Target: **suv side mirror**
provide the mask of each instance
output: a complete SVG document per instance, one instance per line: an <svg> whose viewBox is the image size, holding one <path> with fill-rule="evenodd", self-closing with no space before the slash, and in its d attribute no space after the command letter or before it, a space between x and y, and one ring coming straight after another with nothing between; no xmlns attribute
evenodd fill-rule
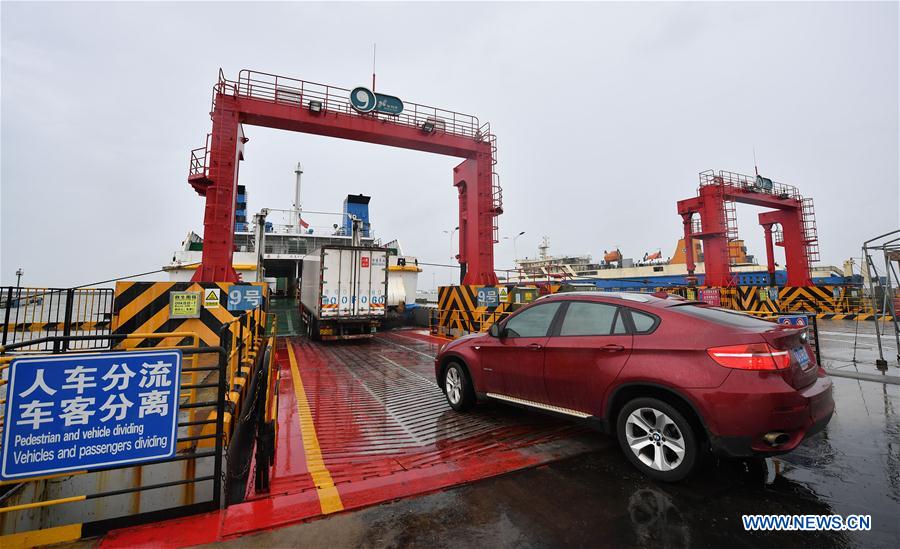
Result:
<svg viewBox="0 0 900 549"><path fill-rule="evenodd" d="M491 337L500 338L505 337L505 331L498 323L494 323L489 327L488 333Z"/></svg>

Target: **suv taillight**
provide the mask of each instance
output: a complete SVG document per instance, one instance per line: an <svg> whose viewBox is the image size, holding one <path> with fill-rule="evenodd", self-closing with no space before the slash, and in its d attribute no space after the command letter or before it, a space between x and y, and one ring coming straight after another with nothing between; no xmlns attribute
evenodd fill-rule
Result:
<svg viewBox="0 0 900 549"><path fill-rule="evenodd" d="M776 350L766 343L753 343L709 348L707 352L711 358L724 367L747 370L781 370L790 367L790 356L788 351Z"/></svg>

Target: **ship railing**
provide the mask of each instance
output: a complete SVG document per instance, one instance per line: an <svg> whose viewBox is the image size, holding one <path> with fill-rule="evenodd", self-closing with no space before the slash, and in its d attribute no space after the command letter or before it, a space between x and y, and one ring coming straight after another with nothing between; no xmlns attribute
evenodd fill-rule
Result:
<svg viewBox="0 0 900 549"><path fill-rule="evenodd" d="M92 350L91 354L116 352L135 353L151 350L178 349L186 360L181 369L179 412L175 456L147 462L25 478L0 482L6 489L0 499L0 517L13 516L12 523L26 525L35 520L37 528L0 537L0 545L20 539L38 540L40 545L70 541L103 533L113 528L120 528L160 519L216 510L220 508L223 496L223 451L227 440L225 426L227 394L226 390L227 352L222 346L201 346L197 332L177 332L52 336L0 346L0 412L5 411L10 364L23 355L17 354L30 347L49 343L54 353L77 357L82 353L66 352L78 342L103 343L106 348ZM132 494L131 505L109 506L115 516L98 517L94 508L83 507L77 512L71 507L55 515L49 511L56 506L116 497ZM151 348L121 348L130 340L155 340L159 343ZM113 482L124 483L125 487L109 490L86 491L87 486L108 487ZM49 497L72 489L87 492L63 497ZM56 524L70 519L79 515L86 520L72 524ZM141 511L148 497L154 511ZM90 475L96 478L77 482L77 477ZM0 430L9 418L0 415ZM68 490L59 484L72 482ZM31 518L20 518L20 513L30 514ZM0 440L0 454L5 451ZM210 494L205 500L199 496ZM167 346L166 341L177 342Z"/></svg>
<svg viewBox="0 0 900 549"><path fill-rule="evenodd" d="M323 111L378 120L399 125L420 128L428 124L436 132L471 138L477 141L489 142L487 134L483 133L483 126L475 116L403 100L403 111L397 115L378 112L360 113L351 107L349 89L262 72L244 69L240 71L237 80L228 80L220 69L219 81L214 88L213 111L215 107L215 94L222 94L264 101L301 108L313 107Z"/></svg>
<svg viewBox="0 0 900 549"><path fill-rule="evenodd" d="M197 177L204 178L208 177L208 172L211 134L207 133L204 146L192 150L189 166L189 177Z"/></svg>
<svg viewBox="0 0 900 549"><path fill-rule="evenodd" d="M111 340L102 338L78 339L51 339L57 336L80 336L109 334L113 312L114 290L110 288L29 288L8 286L0 288L0 317L3 323L0 338L0 346L30 341L34 342L21 349L28 352L53 350L53 345L60 345L67 349L92 349L108 347Z"/></svg>
<svg viewBox="0 0 900 549"><path fill-rule="evenodd" d="M707 170L699 173L700 187L711 185L720 185L733 187L742 190L771 195L780 198L801 200L801 196L797 187L773 181L773 185L771 189L764 189L757 185L756 176L752 176L723 170L717 171L711 170Z"/></svg>
<svg viewBox="0 0 900 549"><path fill-rule="evenodd" d="M229 391L236 391L241 392L241 385L245 382L245 378L255 362L256 357L261 347L262 337L265 333L268 316L266 312L259 307L246 312L230 321L223 324L222 328L226 337L222 342L227 351L226 376L229 382Z"/></svg>
<svg viewBox="0 0 900 549"><path fill-rule="evenodd" d="M225 444L232 444L231 437L241 447L255 446L256 477L254 487L256 492L267 492L269 483L269 469L274 465L275 445L274 437L276 408L273 377L278 377L274 365L275 340L277 332L276 315L260 307L245 312L234 319L223 324L220 333L221 344L225 350L225 376L227 380L227 405L232 412L225 421ZM228 472L229 478L242 479L247 476L252 462L248 454L230 457L237 465L231 466ZM240 441L237 428L238 423L244 424L249 423L255 430ZM248 444L251 438L255 439L255 445Z"/></svg>
<svg viewBox="0 0 900 549"><path fill-rule="evenodd" d="M491 325L501 321L510 315L511 311L465 311L457 309L446 310L432 309L429 318L429 329L431 334L453 339L471 333L482 333L488 331Z"/></svg>
<svg viewBox="0 0 900 549"><path fill-rule="evenodd" d="M0 484L26 485L44 483L31 490L16 487L0 497L0 517L7 513L28 512L42 508L134 493L132 508L124 508L124 515L98 517L86 508L77 513L95 520L78 525L38 524L42 543L55 543L94 535L116 528L167 518L215 510L244 494L229 490L248 476L252 463L256 463L256 490L268 490L268 470L274 463L274 428L277 409L274 392L277 374L274 368L274 343L277 332L275 316L260 307L241 314L219 327L217 346L203 346L199 333L190 331L173 332L62 336L47 337L0 346L0 413L4 409L10 364L25 350L36 346L78 358L81 354L69 352L77 341L101 342L104 348L92 352L132 352L179 349L185 358L180 385L177 450L174 457L140 464L21 479ZM130 487L56 498L44 496L54 493L47 483L67 482L72 476L97 475L97 481L80 483L72 486L103 486L126 478L121 470L132 470L133 478ZM154 511L142 512L145 498L152 498ZM165 464L190 460L187 466L170 467ZM0 415L0 430L8 419ZM255 448L255 459L251 459L249 448ZM71 517L74 513L67 510L61 517ZM167 480L158 483L161 472ZM238 430L239 423L250 427ZM225 468L225 454L230 457ZM41 517L54 516L42 512ZM238 451L228 451L231 445Z"/></svg>
<svg viewBox="0 0 900 549"><path fill-rule="evenodd" d="M257 371L259 375L252 400L263 403L250 409L256 409L256 437L254 461L256 465L255 470L254 488L257 493L267 493L269 489L270 469L275 465L275 439L278 409L278 402L277 389L280 377L275 364L275 355L278 330L277 323L277 316L275 312L266 314L263 337L267 337L269 350L267 363L260 361L260 366Z"/></svg>

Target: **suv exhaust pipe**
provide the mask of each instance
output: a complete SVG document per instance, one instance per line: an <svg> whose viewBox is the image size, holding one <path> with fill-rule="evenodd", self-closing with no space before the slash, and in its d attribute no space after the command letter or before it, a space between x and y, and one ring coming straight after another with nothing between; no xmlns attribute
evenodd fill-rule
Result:
<svg viewBox="0 0 900 549"><path fill-rule="evenodd" d="M772 447L777 447L782 445L786 443L790 440L790 436L788 433L780 432L771 432L764 435L763 438L768 445Z"/></svg>

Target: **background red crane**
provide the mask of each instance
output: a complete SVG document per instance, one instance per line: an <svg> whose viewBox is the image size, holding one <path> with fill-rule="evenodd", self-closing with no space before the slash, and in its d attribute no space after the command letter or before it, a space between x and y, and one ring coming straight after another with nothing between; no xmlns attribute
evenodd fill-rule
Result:
<svg viewBox="0 0 900 549"><path fill-rule="evenodd" d="M677 203L678 211L683 220L686 261L689 275L693 275L696 267L693 255L692 239L700 239L704 243L705 287L729 287L735 285L735 277L731 270L738 238L735 203L749 204L772 209L759 214L759 222L765 229L768 273L773 284L775 270L774 245L782 245L785 250L787 286L812 286L810 274L812 262L819 260L817 233L812 199L802 197L796 187L775 182L760 176L750 176L724 171L702 171L697 196ZM699 220L692 217L699 212Z"/></svg>

